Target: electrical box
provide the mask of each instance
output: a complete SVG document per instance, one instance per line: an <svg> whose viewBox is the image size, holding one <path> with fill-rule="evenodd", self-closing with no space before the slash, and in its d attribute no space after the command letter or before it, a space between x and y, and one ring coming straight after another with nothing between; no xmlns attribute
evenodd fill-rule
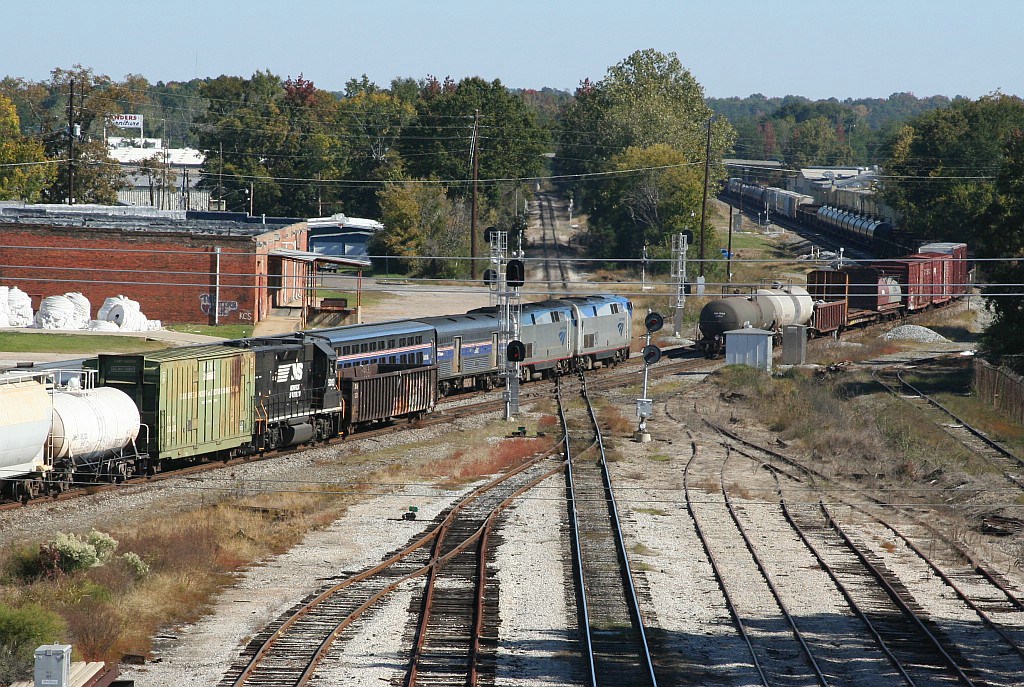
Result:
<svg viewBox="0 0 1024 687"><path fill-rule="evenodd" d="M70 672L72 653L72 645L42 645L35 650L35 662L34 683L35 687L70 687Z"/></svg>
<svg viewBox="0 0 1024 687"><path fill-rule="evenodd" d="M804 325L787 325L783 327L783 349L782 362L786 365L803 365L806 361L807 335L807 327Z"/></svg>

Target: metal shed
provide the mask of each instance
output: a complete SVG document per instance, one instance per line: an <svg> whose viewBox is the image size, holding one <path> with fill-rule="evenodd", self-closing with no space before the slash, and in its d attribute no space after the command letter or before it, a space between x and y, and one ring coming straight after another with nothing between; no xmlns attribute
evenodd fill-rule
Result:
<svg viewBox="0 0 1024 687"><path fill-rule="evenodd" d="M772 356L773 332L765 330L752 328L725 331L726 349L726 364L736 364L745 365L771 372L772 368Z"/></svg>

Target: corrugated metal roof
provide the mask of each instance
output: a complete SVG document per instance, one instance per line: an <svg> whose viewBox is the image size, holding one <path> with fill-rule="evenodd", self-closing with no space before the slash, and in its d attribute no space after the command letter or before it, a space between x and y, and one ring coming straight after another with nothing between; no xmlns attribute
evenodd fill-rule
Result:
<svg viewBox="0 0 1024 687"><path fill-rule="evenodd" d="M340 256L325 255L311 252L292 249L275 249L270 251L269 255L309 263L319 262L361 267L368 267L372 266L371 260Z"/></svg>

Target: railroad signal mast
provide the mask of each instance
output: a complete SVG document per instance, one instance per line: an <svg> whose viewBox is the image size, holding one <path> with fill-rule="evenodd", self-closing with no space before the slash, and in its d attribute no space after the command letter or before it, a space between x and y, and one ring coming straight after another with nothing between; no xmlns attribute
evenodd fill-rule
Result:
<svg viewBox="0 0 1024 687"><path fill-rule="evenodd" d="M681 336L682 325L686 296L685 292L687 275L687 251L693 240L693 235L691 231L687 230L672 236L672 251L673 259L671 263L671 279L676 287L676 295L674 305L674 334L677 338Z"/></svg>
<svg viewBox="0 0 1024 687"><path fill-rule="evenodd" d="M525 269L521 251L512 251L512 256L509 260L508 233L489 226L484 233L485 240L490 246L490 256L491 268L485 271L484 279L491 291L491 302L496 308L499 315L499 326L498 345L495 353L500 374L505 381L504 399L506 408L505 419L510 420L519 413L519 398L520 364L526 357L525 345L519 339L519 329L521 318L521 301L520 290L525 280Z"/></svg>
<svg viewBox="0 0 1024 687"><path fill-rule="evenodd" d="M659 313L649 310L644 322L646 330L646 343L641 352L644 360L643 381L643 397L637 400L636 414L639 420L637 429L633 438L637 443L647 443L651 441L651 436L647 431L646 422L653 414L653 401L648 396L648 379L649 367L660 360L662 353L658 346L651 344L652 333L659 331L664 325L664 319Z"/></svg>

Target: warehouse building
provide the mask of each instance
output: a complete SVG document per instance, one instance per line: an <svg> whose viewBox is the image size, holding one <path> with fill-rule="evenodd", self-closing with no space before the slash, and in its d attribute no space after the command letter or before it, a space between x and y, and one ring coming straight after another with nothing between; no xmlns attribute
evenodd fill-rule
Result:
<svg viewBox="0 0 1024 687"><path fill-rule="evenodd" d="M307 252L306 220L252 217L240 213L168 211L137 207L0 204L0 286L16 286L30 295L36 308L43 297L77 291L88 297L95 310L108 297L120 294L139 302L145 316L169 323L258 323L276 307L302 306L306 302L317 257Z"/></svg>

